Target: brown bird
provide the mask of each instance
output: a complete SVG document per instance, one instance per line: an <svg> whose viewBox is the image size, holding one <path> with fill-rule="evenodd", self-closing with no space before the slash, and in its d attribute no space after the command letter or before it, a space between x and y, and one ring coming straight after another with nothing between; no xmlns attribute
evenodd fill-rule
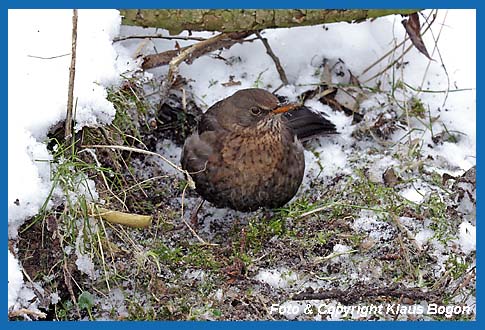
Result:
<svg viewBox="0 0 485 330"><path fill-rule="evenodd" d="M196 133L187 138L183 147L181 160L182 168L190 173L195 183L197 193L217 207L227 207L241 211L253 211L260 207L275 208L283 206L295 195L303 179L305 164L303 149L301 141L308 139L316 135L336 133L335 126L321 115L299 105L293 104L282 105L276 96L262 89L247 89L238 91L231 96L213 105L203 114Z"/></svg>

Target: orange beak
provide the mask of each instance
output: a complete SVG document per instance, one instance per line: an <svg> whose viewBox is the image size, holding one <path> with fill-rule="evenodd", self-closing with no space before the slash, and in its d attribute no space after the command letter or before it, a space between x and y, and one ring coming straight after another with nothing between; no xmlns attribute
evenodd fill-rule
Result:
<svg viewBox="0 0 485 330"><path fill-rule="evenodd" d="M284 105L277 108L272 111L273 115L274 114L284 113L295 109L301 107L301 104L293 103L285 105Z"/></svg>

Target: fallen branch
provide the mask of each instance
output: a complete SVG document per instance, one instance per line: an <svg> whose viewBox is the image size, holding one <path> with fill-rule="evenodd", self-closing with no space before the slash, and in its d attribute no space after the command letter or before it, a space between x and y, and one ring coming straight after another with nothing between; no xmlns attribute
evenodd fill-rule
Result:
<svg viewBox="0 0 485 330"><path fill-rule="evenodd" d="M363 9L347 10L337 9L331 10L313 9L235 9L231 10L225 9L179 9L175 10L165 9L131 9L125 10L119 10L123 18L122 25L134 25L146 27L157 27L169 30L172 35L179 34L182 30L232 32L264 29L323 24L346 21L347 22L358 22L370 19L393 14L409 14L419 11L415 9Z"/></svg>
<svg viewBox="0 0 485 330"><path fill-rule="evenodd" d="M153 35L135 35L131 36L117 37L113 39L113 42L118 42L133 39L156 39L175 40L183 40L188 41L186 40L203 41L207 39L205 38L200 37L184 36L165 36L161 34L157 34Z"/></svg>
<svg viewBox="0 0 485 330"><path fill-rule="evenodd" d="M189 46L183 47L178 50L171 50L156 54L146 55L142 64L142 69L146 70L152 68L169 64L176 64L177 66L183 61L189 64L194 60L206 54L221 48L229 48L236 43L242 42L244 38L245 38L253 33L252 31L243 31L245 32L223 33L208 39L203 39L199 42Z"/></svg>
<svg viewBox="0 0 485 330"><path fill-rule="evenodd" d="M353 303L364 300L364 298L385 296L386 297L392 297L399 298L403 297L415 300L435 301L438 300L439 292L435 291L430 291L426 292L419 288L407 288L395 286L378 288L359 287L355 287L347 290L333 289L322 292L304 292L294 295L291 299L299 301L304 300L318 300L333 299L346 304Z"/></svg>

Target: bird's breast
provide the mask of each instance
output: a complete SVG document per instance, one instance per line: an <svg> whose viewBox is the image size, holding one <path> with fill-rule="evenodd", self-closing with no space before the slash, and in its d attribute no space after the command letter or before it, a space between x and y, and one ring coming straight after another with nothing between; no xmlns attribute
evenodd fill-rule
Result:
<svg viewBox="0 0 485 330"><path fill-rule="evenodd" d="M227 136L223 144L221 155L224 162L233 166L240 172L257 173L260 175L269 177L277 166L281 162L285 152L285 146L283 142L283 136L276 132L269 131L262 134L246 134L232 133Z"/></svg>

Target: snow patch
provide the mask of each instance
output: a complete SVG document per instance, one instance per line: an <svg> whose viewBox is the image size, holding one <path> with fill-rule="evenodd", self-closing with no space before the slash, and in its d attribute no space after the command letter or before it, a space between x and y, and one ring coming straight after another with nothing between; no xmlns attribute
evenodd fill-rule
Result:
<svg viewBox="0 0 485 330"><path fill-rule="evenodd" d="M255 276L255 280L260 282L265 283L275 288L286 288L290 286L298 280L297 274L285 268L280 269L270 270L262 270Z"/></svg>
<svg viewBox="0 0 485 330"><path fill-rule="evenodd" d="M468 254L476 250L476 227L469 223L468 221L465 221L460 224L459 229L459 234L458 241L461 248L464 253Z"/></svg>

